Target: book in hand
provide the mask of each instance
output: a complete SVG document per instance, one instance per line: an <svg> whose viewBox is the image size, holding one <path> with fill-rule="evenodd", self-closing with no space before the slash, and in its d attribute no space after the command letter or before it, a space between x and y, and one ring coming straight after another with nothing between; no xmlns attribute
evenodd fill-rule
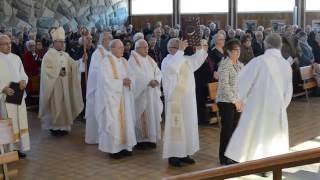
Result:
<svg viewBox="0 0 320 180"><path fill-rule="evenodd" d="M189 46L194 46L192 47L200 46L201 44L201 40L202 38L200 32L200 17L196 17L192 16L193 17L186 17L182 19L182 31L183 39L188 41Z"/></svg>
<svg viewBox="0 0 320 180"><path fill-rule="evenodd" d="M6 96L6 102L9 103L19 105L21 105L24 93L24 92L25 91L20 89L20 85L19 83L11 82L9 88L13 89L14 90L14 94L11 96Z"/></svg>

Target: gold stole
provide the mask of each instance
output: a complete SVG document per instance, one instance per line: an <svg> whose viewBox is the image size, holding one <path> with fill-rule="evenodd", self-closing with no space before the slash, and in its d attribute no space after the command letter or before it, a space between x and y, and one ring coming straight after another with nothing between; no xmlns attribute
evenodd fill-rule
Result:
<svg viewBox="0 0 320 180"><path fill-rule="evenodd" d="M14 112L10 111L9 113L8 111L6 103L5 101L6 95L2 95L2 98L0 95L0 106L4 105L3 110L5 110L8 117L1 119L4 120L10 119L12 127L13 127L14 139L15 143L16 142L20 141L21 137L24 135L29 133L27 123L20 118L19 119L20 111L19 109L22 105L23 107L24 102L20 105L16 105L10 104L7 106L13 107L15 108ZM13 66L6 64L8 66L3 69L2 69L0 74L2 77L2 78L6 78L4 82L8 81L9 82L8 85L11 83L10 76L7 75L10 74L10 69L14 68L13 67ZM16 113L17 117L15 125L13 124L13 120L10 116L11 113ZM6 62L2 59L0 59L1 62L5 63ZM9 78L8 78L5 77L9 77Z"/></svg>
<svg viewBox="0 0 320 180"><path fill-rule="evenodd" d="M189 74L188 76L189 67L186 61L181 66L178 77L177 83L175 87L171 96L172 100L168 102L168 107L170 107L170 121L170 138L173 140L177 141L182 140L183 134L184 123L183 120L182 107L181 100L182 102L182 97L185 93L188 86L188 82Z"/></svg>
<svg viewBox="0 0 320 180"><path fill-rule="evenodd" d="M127 142L127 136L126 125L124 105L124 101L123 96L121 96L119 108L118 114L118 118L120 126L120 144L126 144ZM119 79L118 73L116 67L114 60L111 55L108 55L109 63L110 61L113 77L115 79ZM121 59L125 67L125 68L127 72L127 65L125 60L123 59Z"/></svg>
<svg viewBox="0 0 320 180"><path fill-rule="evenodd" d="M102 47L100 47L98 48L103 59L105 57L105 53Z"/></svg>
<svg viewBox="0 0 320 180"><path fill-rule="evenodd" d="M147 126L148 128L147 114L145 110L141 115L140 117L141 125L142 132L143 134L142 133L143 138L147 138L149 137L148 133L148 129ZM139 67L142 68L141 64L140 64L139 60L134 53L131 53L133 57L133 58ZM147 56L147 58L150 62L150 63L152 67L152 61L150 56Z"/></svg>

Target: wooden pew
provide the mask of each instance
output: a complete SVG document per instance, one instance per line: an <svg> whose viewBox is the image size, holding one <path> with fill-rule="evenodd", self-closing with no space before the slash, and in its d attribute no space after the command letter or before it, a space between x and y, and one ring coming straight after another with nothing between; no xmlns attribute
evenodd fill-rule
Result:
<svg viewBox="0 0 320 180"><path fill-rule="evenodd" d="M309 102L309 90L313 89L313 88L317 87L317 83L314 77L313 71L313 67L311 66L306 66L304 67L300 67L300 71L301 77L303 81L303 82L302 86L305 91L305 93L304 93L308 102Z"/></svg>
<svg viewBox="0 0 320 180"><path fill-rule="evenodd" d="M167 177L163 178L163 180L189 180L208 179L219 180L238 177L253 174L272 171L274 180L282 180L282 169L306 165L320 162L320 148L315 148L313 149L295 152L290 153L257 160L221 167L197 171L183 174L175 176Z"/></svg>

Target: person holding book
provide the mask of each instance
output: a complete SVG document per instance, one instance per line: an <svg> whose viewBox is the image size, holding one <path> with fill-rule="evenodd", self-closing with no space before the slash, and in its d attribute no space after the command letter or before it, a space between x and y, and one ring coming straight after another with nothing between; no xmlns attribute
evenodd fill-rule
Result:
<svg viewBox="0 0 320 180"><path fill-rule="evenodd" d="M15 143L10 145L10 150L18 150L19 158L25 158L26 154L22 153L22 151L30 150L30 142L28 126L27 114L25 100L26 95L24 91L27 85L28 77L25 72L20 57L12 53L11 52L11 42L10 38L6 35L0 35L0 100L5 106L5 112L12 121L14 136Z"/></svg>

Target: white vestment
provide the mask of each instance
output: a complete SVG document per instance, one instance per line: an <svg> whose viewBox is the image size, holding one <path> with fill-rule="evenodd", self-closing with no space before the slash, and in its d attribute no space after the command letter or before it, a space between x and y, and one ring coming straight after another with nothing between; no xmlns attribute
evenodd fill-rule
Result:
<svg viewBox="0 0 320 180"><path fill-rule="evenodd" d="M98 127L97 118L95 112L96 106L99 106L99 104L96 104L98 96L97 97L98 79L98 74L99 69L102 64L102 62L101 62L109 53L103 46L99 45L92 55L89 69L87 85L86 100L86 108L85 113L86 123L85 138L85 142L89 144L98 144Z"/></svg>
<svg viewBox="0 0 320 180"><path fill-rule="evenodd" d="M30 150L30 141L28 127L27 113L25 101L26 94L25 93L21 105L17 105L8 103L5 103L6 108L8 117L12 119L12 122L14 133L15 142L21 142L15 145L14 149L23 151ZM12 53L8 54L4 54L0 52L0 99L5 100L6 96L2 91L5 87L10 85L11 82L19 83L22 79L28 82L28 77L25 73L23 65L21 59L16 55Z"/></svg>
<svg viewBox="0 0 320 180"><path fill-rule="evenodd" d="M135 81L135 85L133 91L134 92L135 104L136 123L135 125L137 140L139 142L151 142L156 143L157 139L161 139L161 115L163 108L162 102L160 98L161 96L160 86L161 78L162 77L161 72L156 63L150 56L143 57L134 51L132 51L128 62L130 74L134 76ZM156 80L159 82L159 86L153 88L149 86L150 80Z"/></svg>
<svg viewBox="0 0 320 180"><path fill-rule="evenodd" d="M79 115L83 108L83 103L81 91L80 81L79 62L74 61L67 53L62 51L58 51L54 48L50 48L44 56L41 67L40 97L39 102L39 117L42 121L42 129L63 130L71 131L71 125L72 125L75 118ZM60 76L60 72L62 68L65 68L66 76Z"/></svg>
<svg viewBox="0 0 320 180"><path fill-rule="evenodd" d="M253 59L240 71L238 79L239 98L245 103L244 107L238 126L234 132L226 151L225 155L230 158L238 162L242 162L246 161L259 159L271 156L287 153L289 152L289 141L287 113L286 110L292 98L292 74L290 64L282 56L280 51L275 49L269 49L262 55Z"/></svg>
<svg viewBox="0 0 320 180"><path fill-rule="evenodd" d="M196 101L195 86L194 73L204 62L207 57L207 53L203 50L199 50L192 56L183 56L184 52L182 51L177 51L175 55L168 54L162 63L162 67L161 69L163 77L163 84L165 99L165 122L164 141L163 158L174 157L185 157L188 155L192 155L199 150L199 141L198 126ZM171 112L175 110L175 113Z"/></svg>
<svg viewBox="0 0 320 180"><path fill-rule="evenodd" d="M128 78L132 79L128 72L127 61L123 58L117 58L110 54L102 60L97 76L98 86L96 90L96 97L95 115L98 121L99 145L99 150L110 153L117 153L123 150L133 151L131 150L136 143L136 139L134 127L135 121L134 109L133 84L129 87L125 87L123 84L123 79Z"/></svg>

